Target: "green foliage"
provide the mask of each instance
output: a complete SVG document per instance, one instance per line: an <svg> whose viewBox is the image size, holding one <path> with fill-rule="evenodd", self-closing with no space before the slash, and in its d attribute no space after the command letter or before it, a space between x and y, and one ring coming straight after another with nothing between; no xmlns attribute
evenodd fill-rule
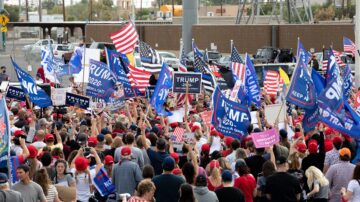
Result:
<svg viewBox="0 0 360 202"><path fill-rule="evenodd" d="M151 15L152 9L147 9L143 8L142 11L138 11L136 14L136 19L139 20L145 20L150 19Z"/></svg>
<svg viewBox="0 0 360 202"><path fill-rule="evenodd" d="M43 9L52 10L55 5L55 2L54 1L46 0L48 1L43 1L42 3L42 7Z"/></svg>
<svg viewBox="0 0 360 202"><path fill-rule="evenodd" d="M6 5L5 3L4 7L6 11L10 14L9 18L10 22L18 22L19 20L19 7L14 5Z"/></svg>

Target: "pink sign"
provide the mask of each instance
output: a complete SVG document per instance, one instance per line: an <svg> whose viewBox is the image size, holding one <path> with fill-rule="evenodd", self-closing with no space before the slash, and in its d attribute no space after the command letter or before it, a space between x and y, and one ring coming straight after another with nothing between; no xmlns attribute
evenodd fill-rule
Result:
<svg viewBox="0 0 360 202"><path fill-rule="evenodd" d="M206 111L204 112L203 112L200 114L203 121L209 129L211 125L212 112L210 111Z"/></svg>
<svg viewBox="0 0 360 202"><path fill-rule="evenodd" d="M279 142L279 136L276 130L277 129L272 129L263 132L253 133L251 133L252 138L256 148L260 148L269 147Z"/></svg>

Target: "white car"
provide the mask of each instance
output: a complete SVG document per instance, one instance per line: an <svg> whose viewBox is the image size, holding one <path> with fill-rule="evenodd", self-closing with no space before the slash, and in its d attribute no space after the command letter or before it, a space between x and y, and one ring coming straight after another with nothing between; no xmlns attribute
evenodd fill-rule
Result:
<svg viewBox="0 0 360 202"><path fill-rule="evenodd" d="M53 53L54 57L62 59L65 53L73 52L74 48L72 44L54 44L53 47Z"/></svg>
<svg viewBox="0 0 360 202"><path fill-rule="evenodd" d="M33 44L25 45L22 49L23 51L28 52L40 52L42 47L47 46L49 42L52 44L54 44L54 41L51 39L43 39L41 40L40 40Z"/></svg>
<svg viewBox="0 0 360 202"><path fill-rule="evenodd" d="M160 51L158 51L159 54L163 59L166 64L174 68L178 68L179 64L179 60L176 56L176 55L170 52Z"/></svg>

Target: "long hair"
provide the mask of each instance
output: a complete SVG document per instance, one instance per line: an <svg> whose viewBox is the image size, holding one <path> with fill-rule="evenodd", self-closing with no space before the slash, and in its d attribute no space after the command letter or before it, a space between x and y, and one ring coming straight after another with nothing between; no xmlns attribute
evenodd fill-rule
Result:
<svg viewBox="0 0 360 202"><path fill-rule="evenodd" d="M210 170L210 177L212 184L216 187L221 185L222 180L221 175L220 168L214 167L214 168Z"/></svg>
<svg viewBox="0 0 360 202"><path fill-rule="evenodd" d="M296 153L291 154L288 159L290 161L289 165L289 169L293 169L297 170L299 169L301 165L300 166L299 154L298 152L294 152Z"/></svg>
<svg viewBox="0 0 360 202"><path fill-rule="evenodd" d="M37 169L38 163L36 158L27 158L27 160L29 164L30 169L29 171L29 175L30 179L33 179L35 173Z"/></svg>
<svg viewBox="0 0 360 202"><path fill-rule="evenodd" d="M63 175L66 175L70 173L67 173L67 162L65 160L61 159L60 159L56 161L54 167L55 165L55 176L54 183L57 184L58 182L58 174L57 169L56 169L58 164L60 163L64 164L64 171Z"/></svg>
<svg viewBox="0 0 360 202"><path fill-rule="evenodd" d="M319 169L314 166L311 166L306 170L305 174L308 180L307 181L308 187L312 189L313 188L313 184L316 179L320 184L321 186L325 186L329 184L329 182L324 175Z"/></svg>
<svg viewBox="0 0 360 202"><path fill-rule="evenodd" d="M181 185L180 190L180 195L179 202L196 202L196 200L194 194L193 189L191 185L187 183L185 183Z"/></svg>
<svg viewBox="0 0 360 202"><path fill-rule="evenodd" d="M360 164L357 164L354 170L353 174L353 178L351 179L360 180Z"/></svg>
<svg viewBox="0 0 360 202"><path fill-rule="evenodd" d="M262 172L264 177L267 177L275 173L276 171L274 163L271 161L267 161L263 164L262 168Z"/></svg>
<svg viewBox="0 0 360 202"><path fill-rule="evenodd" d="M46 197L48 194L49 185L51 184L51 180L50 180L47 172L45 168L43 168L39 170L35 173L34 181L41 186Z"/></svg>
<svg viewBox="0 0 360 202"><path fill-rule="evenodd" d="M196 175L196 173L194 165L190 162L187 162L183 165L182 170L184 177L185 175L186 182L190 184L194 184Z"/></svg>

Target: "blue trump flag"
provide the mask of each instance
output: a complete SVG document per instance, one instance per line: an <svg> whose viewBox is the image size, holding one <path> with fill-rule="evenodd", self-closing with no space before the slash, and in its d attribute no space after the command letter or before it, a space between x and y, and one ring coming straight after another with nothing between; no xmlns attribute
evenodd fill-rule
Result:
<svg viewBox="0 0 360 202"><path fill-rule="evenodd" d="M314 87L315 85L316 94L319 95L320 95L323 90L325 87L325 78L320 75L315 69L312 69L311 77L313 82Z"/></svg>
<svg viewBox="0 0 360 202"><path fill-rule="evenodd" d="M338 113L340 112L343 107L344 104L343 99L343 81L341 77L340 76L339 68L332 50L330 50L329 60L328 64L329 68L327 72L326 85L325 89L321 92L318 98L319 103L323 103L322 106L328 106L325 108L327 108Z"/></svg>
<svg viewBox="0 0 360 202"><path fill-rule="evenodd" d="M301 108L306 109L312 109L316 103L316 95L315 88L312 82L311 76L310 76L306 66L302 60L299 60L292 79L289 89L288 93L286 96L286 101L287 101Z"/></svg>
<svg viewBox="0 0 360 202"><path fill-rule="evenodd" d="M316 105L311 109L306 109L304 110L305 112L302 122L302 126L305 132L306 133L307 133L314 129L319 120L319 109L317 105Z"/></svg>
<svg viewBox="0 0 360 202"><path fill-rule="evenodd" d="M218 131L222 133L226 136L230 136L234 138L240 139L244 135L247 133L247 129L251 122L250 114L248 108L245 106L227 99L221 92L217 86L213 95L213 106L212 123L216 129Z"/></svg>
<svg viewBox="0 0 360 202"><path fill-rule="evenodd" d="M129 64L129 62L126 55L124 54L119 53L106 48L106 50L108 65L111 71L116 75L117 79L118 82L121 83L124 89L125 97L127 98L131 98L136 96L136 95L133 88L132 88L126 72L125 70L126 70L124 66Z"/></svg>
<svg viewBox="0 0 360 202"><path fill-rule="evenodd" d="M71 72L72 74L76 74L80 72L82 69L82 64L83 56L85 49L85 45L84 45L81 47L76 48L69 62L70 68L71 68Z"/></svg>
<svg viewBox="0 0 360 202"><path fill-rule="evenodd" d="M343 94L346 100L350 95L352 90L353 81L353 78L351 72L351 70L348 64L346 64L345 68L343 70L342 74L344 83L343 84Z"/></svg>
<svg viewBox="0 0 360 202"><path fill-rule="evenodd" d="M32 77L28 73L23 70L14 62L12 58L11 57L11 61L17 75L18 79L25 94L28 95L30 100L36 105L43 108L53 105L52 104L51 98L47 95L45 91L36 85L36 83Z"/></svg>
<svg viewBox="0 0 360 202"><path fill-rule="evenodd" d="M300 40L298 40L297 55L297 60L299 61L303 61L304 64L308 64L309 58L309 54L304 47Z"/></svg>
<svg viewBox="0 0 360 202"><path fill-rule="evenodd" d="M86 93L86 95L102 99L108 102L109 98L112 94L114 91L114 89L116 81L116 77L107 66L106 64L99 61L96 61L91 59L90 62L89 82L87 86Z"/></svg>
<svg viewBox="0 0 360 202"><path fill-rule="evenodd" d="M163 106L165 102L170 89L172 88L173 83L172 74L169 68L168 69L165 63L163 63L161 71L154 91L151 98L150 103L155 109L157 113L161 116L170 116L173 114L172 113L165 110Z"/></svg>
<svg viewBox="0 0 360 202"><path fill-rule="evenodd" d="M246 72L245 73L245 83L246 93L250 102L249 101L249 105L251 105L251 103L255 103L256 107L260 108L261 106L261 93L260 86L258 81L256 72L253 64L248 54L246 54L245 63Z"/></svg>
<svg viewBox="0 0 360 202"><path fill-rule="evenodd" d="M93 181L94 185L102 197L108 196L109 194L114 193L116 189L114 185L103 167L101 167L101 168L94 178L93 177Z"/></svg>
<svg viewBox="0 0 360 202"><path fill-rule="evenodd" d="M10 125L8 113L6 103L5 96L0 95L1 96L0 105L0 153L0 167L3 168L8 167L9 160L10 154L10 136L11 138L10 131Z"/></svg>

